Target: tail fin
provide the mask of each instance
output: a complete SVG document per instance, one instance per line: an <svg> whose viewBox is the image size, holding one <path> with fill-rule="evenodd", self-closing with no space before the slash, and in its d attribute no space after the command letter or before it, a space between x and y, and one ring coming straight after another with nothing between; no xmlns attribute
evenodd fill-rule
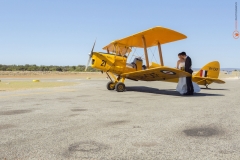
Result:
<svg viewBox="0 0 240 160"><path fill-rule="evenodd" d="M194 76L201 77L216 78L218 78L220 70L220 63L217 61L213 61L207 64L198 71Z"/></svg>

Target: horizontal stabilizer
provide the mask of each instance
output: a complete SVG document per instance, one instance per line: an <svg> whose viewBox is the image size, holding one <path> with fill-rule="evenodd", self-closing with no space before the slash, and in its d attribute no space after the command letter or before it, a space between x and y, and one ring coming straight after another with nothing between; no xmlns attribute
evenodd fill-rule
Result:
<svg viewBox="0 0 240 160"><path fill-rule="evenodd" d="M214 83L223 84L226 82L217 78L203 77L194 76L193 79L193 81L200 85L204 85Z"/></svg>

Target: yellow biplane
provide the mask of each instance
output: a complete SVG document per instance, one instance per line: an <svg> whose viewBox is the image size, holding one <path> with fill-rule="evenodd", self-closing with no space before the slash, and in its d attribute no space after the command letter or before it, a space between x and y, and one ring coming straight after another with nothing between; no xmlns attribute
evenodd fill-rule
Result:
<svg viewBox="0 0 240 160"><path fill-rule="evenodd" d="M157 26L122 39L116 40L107 45L103 49L107 51L106 53L100 52L93 52L96 40L93 46L91 53L89 55L89 59L85 69L86 71L89 64L91 59L92 59L91 67L101 70L102 72L106 72L107 75L111 81L107 83L107 90L115 90L119 92L125 91L125 85L124 83L125 79L128 79L136 81L140 80L143 81L157 81L178 82L178 77L189 77L193 75L181 70L164 66L161 45L172 42L180 40L187 38L186 36L180 33L170 29L158 26ZM224 81L219 80L218 76L220 68L219 63L216 61L208 64L200 71L195 75L193 77L193 81L198 83L198 84L207 86L213 82L220 83L224 83ZM143 48L145 57L145 65L143 65L143 61L140 57L136 57L132 63L127 63L128 57L132 50L132 47ZM154 63L155 62L149 63L147 47L157 46L160 60L160 64ZM208 76L206 74L209 69ZM201 73L204 72L204 75Z"/></svg>

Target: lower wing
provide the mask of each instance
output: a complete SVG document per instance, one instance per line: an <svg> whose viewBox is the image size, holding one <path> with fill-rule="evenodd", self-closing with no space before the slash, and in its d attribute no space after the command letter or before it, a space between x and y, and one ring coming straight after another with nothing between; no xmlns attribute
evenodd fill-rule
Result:
<svg viewBox="0 0 240 160"><path fill-rule="evenodd" d="M121 74L121 76L132 80L152 81L159 81L164 80L177 78L182 77L189 77L192 75L184 71L178 69L166 67L164 66L162 67L158 67L145 70L138 71Z"/></svg>

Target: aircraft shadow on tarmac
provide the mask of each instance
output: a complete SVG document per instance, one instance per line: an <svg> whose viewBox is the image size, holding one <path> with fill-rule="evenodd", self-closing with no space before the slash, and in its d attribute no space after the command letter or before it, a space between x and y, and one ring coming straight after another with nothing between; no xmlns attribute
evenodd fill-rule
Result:
<svg viewBox="0 0 240 160"><path fill-rule="evenodd" d="M202 88L200 89L207 90L220 90L218 91L224 90L222 91L226 90L230 90L228 89L222 89L210 88ZM175 91L177 89L168 89L166 90L171 90Z"/></svg>
<svg viewBox="0 0 240 160"><path fill-rule="evenodd" d="M150 87L142 86L135 86L131 87L126 87L127 92L128 91L139 92L147 93L160 94L165 95L178 96L182 96L184 95L180 95L175 89L161 89L163 90L159 89ZM222 94L218 94L202 93L196 93L192 96L189 97L204 96L225 96Z"/></svg>

